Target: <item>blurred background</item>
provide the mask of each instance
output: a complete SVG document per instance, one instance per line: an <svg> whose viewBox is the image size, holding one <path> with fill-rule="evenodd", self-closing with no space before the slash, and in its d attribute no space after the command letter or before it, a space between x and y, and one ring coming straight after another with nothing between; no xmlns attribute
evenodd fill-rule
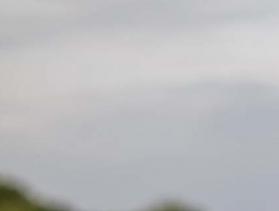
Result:
<svg viewBox="0 0 279 211"><path fill-rule="evenodd" d="M279 40L279 2L274 0L99 0L0 0L0 174L5 178L13 178L39 192L30 196L19 188L16 182L3 182L3 195L0 190L0 209L6 211L32 211L36 209L47 209L33 199L34 195L57 200L78 210L125 211L137 210L158 202L179 201L166 206L171 210L185 210L188 204L214 211L258 211L278 209L279 180L278 156L279 138L279 62L278 58ZM7 208L4 202L11 191L24 204L25 208Z"/></svg>

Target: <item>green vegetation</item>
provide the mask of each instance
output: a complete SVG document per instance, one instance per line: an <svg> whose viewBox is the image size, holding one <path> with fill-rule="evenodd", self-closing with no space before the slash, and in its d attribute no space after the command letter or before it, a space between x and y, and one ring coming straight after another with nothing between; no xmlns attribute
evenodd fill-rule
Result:
<svg viewBox="0 0 279 211"><path fill-rule="evenodd" d="M21 188L13 182L4 182L0 180L0 211L70 211L69 209L59 208L55 207L49 203L43 203L31 196L25 188ZM191 207L185 206L177 202L167 202L157 205L159 206L150 207L143 211L199 211L198 209Z"/></svg>
<svg viewBox="0 0 279 211"><path fill-rule="evenodd" d="M23 189L24 188L19 188L14 185L3 182L0 182L0 211L63 211L61 210L66 211L66 210L53 207L50 205L46 205L36 200L31 198Z"/></svg>
<svg viewBox="0 0 279 211"><path fill-rule="evenodd" d="M157 206L149 208L148 211L200 211L200 210L194 207L190 206L186 206L183 204L176 201L170 201L160 204Z"/></svg>

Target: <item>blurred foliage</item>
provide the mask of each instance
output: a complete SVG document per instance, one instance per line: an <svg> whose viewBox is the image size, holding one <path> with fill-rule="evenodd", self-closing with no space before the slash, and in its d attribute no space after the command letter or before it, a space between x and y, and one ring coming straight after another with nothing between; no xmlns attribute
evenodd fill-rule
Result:
<svg viewBox="0 0 279 211"><path fill-rule="evenodd" d="M15 182L7 182L0 179L0 211L70 211L70 209L53 206L53 203L43 203L36 198L32 197L26 189L21 187ZM176 201L166 201L163 203L158 203L157 206L153 206L141 211L200 211L200 210L190 206L186 206L183 204Z"/></svg>
<svg viewBox="0 0 279 211"><path fill-rule="evenodd" d="M66 211L66 209L62 209L53 207L50 205L46 205L30 197L23 188L20 188L16 185L14 185L10 183L4 182L0 182L0 211Z"/></svg>
<svg viewBox="0 0 279 211"><path fill-rule="evenodd" d="M160 203L156 206L150 207L145 211L199 211L201 210L197 208L192 206L187 206L182 203L181 203L177 201L165 201L167 202Z"/></svg>

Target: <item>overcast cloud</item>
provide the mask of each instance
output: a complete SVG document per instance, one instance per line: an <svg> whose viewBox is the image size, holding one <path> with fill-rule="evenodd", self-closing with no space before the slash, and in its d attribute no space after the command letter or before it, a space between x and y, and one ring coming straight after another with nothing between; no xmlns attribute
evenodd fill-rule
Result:
<svg viewBox="0 0 279 211"><path fill-rule="evenodd" d="M4 174L11 174L33 185L45 194L60 198L84 209L127 210L140 207L157 200L170 197L198 203L213 211L275 210L279 208L277 200L278 173L279 89L278 85L279 13L279 2L271 0L262 1L238 0L233 1L215 0L206 1L196 0L75 0L0 0L0 171Z"/></svg>

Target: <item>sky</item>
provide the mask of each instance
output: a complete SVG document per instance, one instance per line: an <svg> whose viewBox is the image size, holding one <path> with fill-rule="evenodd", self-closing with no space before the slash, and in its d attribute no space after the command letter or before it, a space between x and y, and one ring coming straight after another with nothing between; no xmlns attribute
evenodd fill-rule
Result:
<svg viewBox="0 0 279 211"><path fill-rule="evenodd" d="M209 211L258 211L279 209L278 192L279 87L278 57L279 41L279 2L274 0L237 0L233 1L221 0L11 0L0 0L0 174L16 177L33 187L42 194L64 201L84 210L92 209L110 211L138 209L154 202L170 198L197 204Z"/></svg>

